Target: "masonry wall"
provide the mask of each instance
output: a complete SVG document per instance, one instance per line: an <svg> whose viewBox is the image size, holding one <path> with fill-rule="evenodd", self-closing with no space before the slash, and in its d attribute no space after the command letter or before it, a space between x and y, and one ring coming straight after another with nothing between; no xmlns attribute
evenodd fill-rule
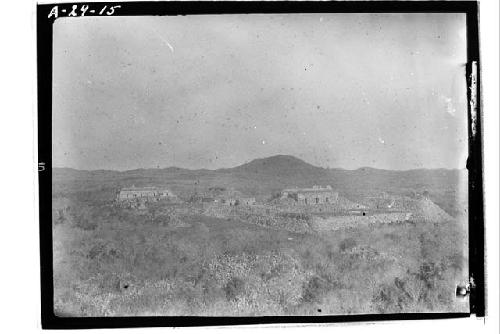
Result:
<svg viewBox="0 0 500 334"><path fill-rule="evenodd" d="M327 192L321 191L323 192L297 192L296 199L299 204L309 205L324 204L328 204L337 202L338 198L338 193L334 192Z"/></svg>
<svg viewBox="0 0 500 334"><path fill-rule="evenodd" d="M355 216L351 215L339 216L335 216L324 218L314 215L312 224L313 228L318 231L333 230L363 226L373 224L377 224L398 223L407 221L412 218L412 214L407 212L394 212L390 213L382 213L365 216Z"/></svg>
<svg viewBox="0 0 500 334"><path fill-rule="evenodd" d="M242 199L238 199L237 204L242 205L254 205L256 201L255 202L255 198L240 198Z"/></svg>
<svg viewBox="0 0 500 334"><path fill-rule="evenodd" d="M145 199L151 199L151 200L170 197L175 197L169 190L148 190L150 189L144 190L138 189L136 190L122 190L118 195L118 200L122 200Z"/></svg>

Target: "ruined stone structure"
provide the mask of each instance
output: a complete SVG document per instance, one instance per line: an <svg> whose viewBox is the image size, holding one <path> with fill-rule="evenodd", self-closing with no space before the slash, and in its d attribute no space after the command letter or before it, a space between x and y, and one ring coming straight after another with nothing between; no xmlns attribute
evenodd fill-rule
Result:
<svg viewBox="0 0 500 334"><path fill-rule="evenodd" d="M197 200L199 199L194 199L193 202L197 201L201 201L201 203L217 203L218 200L216 198L210 197L201 197L201 199Z"/></svg>
<svg viewBox="0 0 500 334"><path fill-rule="evenodd" d="M317 231L336 230L376 224L402 223L408 221L413 218L413 214L409 212L389 212L385 213L378 213L367 215L350 215L326 217L314 216L312 222L313 229Z"/></svg>
<svg viewBox="0 0 500 334"><path fill-rule="evenodd" d="M121 202L132 201L159 201L165 199L171 199L177 197L171 191L165 188L149 187L133 187L129 188L125 188L121 189L117 196L117 200Z"/></svg>
<svg viewBox="0 0 500 334"><path fill-rule="evenodd" d="M311 188L296 188L284 189L281 194L281 199L287 198L291 198L297 202L298 204L309 205L325 204L336 203L338 200L338 193L333 191L332 186L321 187L323 186L314 186Z"/></svg>
<svg viewBox="0 0 500 334"><path fill-rule="evenodd" d="M237 205L254 205L256 201L254 197L242 197L237 200Z"/></svg>
<svg viewBox="0 0 500 334"><path fill-rule="evenodd" d="M222 204L229 206L233 206L237 205L237 199L235 198L223 198L221 201Z"/></svg>

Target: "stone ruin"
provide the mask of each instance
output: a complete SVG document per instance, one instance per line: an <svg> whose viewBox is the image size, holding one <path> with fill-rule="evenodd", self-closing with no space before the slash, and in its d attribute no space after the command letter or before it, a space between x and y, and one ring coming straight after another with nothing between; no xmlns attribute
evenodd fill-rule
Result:
<svg viewBox="0 0 500 334"><path fill-rule="evenodd" d="M337 202L339 197L337 192L333 191L332 187L328 185L329 186L324 187L315 185L311 188L292 188L284 189L281 193L281 199L286 200L284 199L290 198L294 200L297 204L308 205L331 204Z"/></svg>

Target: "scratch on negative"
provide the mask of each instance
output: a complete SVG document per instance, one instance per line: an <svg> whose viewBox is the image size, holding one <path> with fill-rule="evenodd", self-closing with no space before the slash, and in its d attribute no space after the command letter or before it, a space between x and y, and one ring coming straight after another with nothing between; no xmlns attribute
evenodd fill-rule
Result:
<svg viewBox="0 0 500 334"><path fill-rule="evenodd" d="M170 49L172 53L174 52L174 48L173 47L168 41L169 40L167 40L160 35L162 34L159 34L157 30L153 28L154 33L155 33L160 40L166 45L167 45L169 49Z"/></svg>

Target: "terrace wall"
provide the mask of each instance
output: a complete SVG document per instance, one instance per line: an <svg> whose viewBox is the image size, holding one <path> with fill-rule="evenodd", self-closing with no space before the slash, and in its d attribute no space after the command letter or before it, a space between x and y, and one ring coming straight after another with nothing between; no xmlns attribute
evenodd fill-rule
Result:
<svg viewBox="0 0 500 334"><path fill-rule="evenodd" d="M350 215L325 217L314 216L312 220L312 225L313 229L320 231L335 230L365 225L378 224L382 224L408 221L412 217L412 213L400 212L392 212L388 213L379 213L366 216Z"/></svg>

